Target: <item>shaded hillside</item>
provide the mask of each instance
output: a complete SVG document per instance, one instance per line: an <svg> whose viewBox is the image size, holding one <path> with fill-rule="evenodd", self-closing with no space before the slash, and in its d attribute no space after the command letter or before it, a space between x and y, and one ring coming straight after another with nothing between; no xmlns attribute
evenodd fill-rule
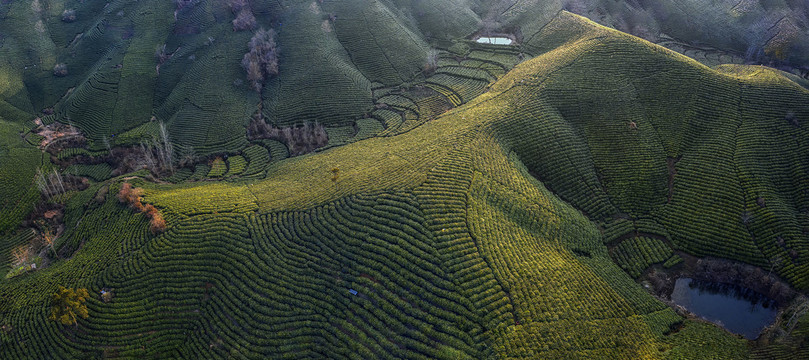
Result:
<svg viewBox="0 0 809 360"><path fill-rule="evenodd" d="M809 6L805 1L797 0L772 1L766 0L729 0L707 1L694 0L632 1L600 0L567 0L564 5L565 9L588 17L600 23L663 45L712 65L731 62L742 62L750 64L763 64L782 68L806 76L809 69L809 48L804 40L809 32Z"/></svg>
<svg viewBox="0 0 809 360"><path fill-rule="evenodd" d="M385 101L378 96L380 90L420 83L431 74L422 72L432 61L431 49L452 53L453 46L475 33L506 33L518 39L526 56L534 55L531 44L538 31L563 7L619 29L657 41L715 64L721 57L709 49L730 54L724 60L740 59L801 68L807 65L807 49L799 39L807 32L806 7L796 2L717 2L709 7L698 1L628 2L608 0L557 1L511 0L443 1L367 0L346 2L322 1L185 1L156 3L127 1L12 1L0 4L0 44L5 55L0 60L3 107L0 112L8 122L30 117L52 107L56 114L42 119L75 124L87 133L91 150L136 143L151 133L141 126L151 120L168 123L173 142L184 151L201 155L238 151L247 146L244 128L260 102L266 120L280 127L314 121L332 127L354 123ZM272 28L277 32L280 74L269 80L260 95L252 92L239 65L252 33L249 28L234 32L234 4L243 2L256 21L251 29Z"/></svg>
<svg viewBox="0 0 809 360"><path fill-rule="evenodd" d="M478 89L463 81L456 91L429 76L422 86L445 96L456 107L430 121L419 118L432 92L420 88L421 101L412 101L402 92L382 92L398 102L378 109L402 115L401 131L273 163L253 177L214 182L189 182L177 185L144 181L145 170L125 179L144 189L144 202L156 206L169 224L165 234L151 235L146 215L133 212L115 198L124 178L98 182L66 199L65 230L58 246L77 251L41 270L0 282L3 358L127 357L213 358L217 357L442 358L747 358L750 344L712 325L685 319L651 295L613 261L607 245L640 232L686 253L724 257L762 266L781 258L775 271L799 289L807 289L808 147L809 92L775 71L759 67L725 66L713 69L670 51L563 11L524 42L523 49L534 57L505 72L520 56L499 47L460 43L440 59L447 73L480 65L494 85L471 76L456 76L485 84ZM89 288L88 317L71 328L46 320L50 295L60 285ZM226 169L247 169L268 156L254 147L239 160L219 158L198 171L223 177ZM403 76L390 61L375 76ZM399 31L414 31L410 22L392 22ZM318 9L301 8L297 15L304 19ZM771 352L801 358L805 352ZM114 293L108 300L98 295L102 290ZM340 37L339 23L330 34Z"/></svg>

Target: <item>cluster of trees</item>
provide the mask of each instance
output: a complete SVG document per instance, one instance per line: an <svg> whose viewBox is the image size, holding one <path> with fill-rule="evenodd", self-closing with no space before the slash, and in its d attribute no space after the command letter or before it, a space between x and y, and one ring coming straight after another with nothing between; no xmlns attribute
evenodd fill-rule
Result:
<svg viewBox="0 0 809 360"><path fill-rule="evenodd" d="M154 234L162 233L166 227L166 223L159 211L152 204L143 204L141 197L143 193L142 189L133 187L131 184L124 182L118 194L118 198L121 203L127 204L137 211L145 214L150 220L150 231Z"/></svg>
<svg viewBox="0 0 809 360"><path fill-rule="evenodd" d="M174 173L174 155L173 146L170 140L165 124L161 121L159 124L159 136L152 137L151 141L147 141L141 142L140 147L142 152L145 165L153 174L168 173Z"/></svg>
<svg viewBox="0 0 809 360"><path fill-rule="evenodd" d="M161 44L156 47L155 54L155 58L157 63L156 67L156 71L159 76L160 68L167 60L171 58L173 54L167 52L166 48L166 44Z"/></svg>
<svg viewBox="0 0 809 360"><path fill-rule="evenodd" d="M40 170L37 171L36 182L41 194L50 199L52 196L66 192L66 188L61 175L54 168L52 172L44 173Z"/></svg>
<svg viewBox="0 0 809 360"><path fill-rule="evenodd" d="M248 80L255 91L260 92L264 84L269 78L278 74L278 52L276 46L274 29L266 30L262 28L257 31L248 43L249 51L244 56L242 60L242 66L246 72Z"/></svg>
<svg viewBox="0 0 809 360"><path fill-rule="evenodd" d="M74 9L65 9L62 14L61 19L63 22L67 22L68 23L73 22L77 19L76 14L76 10Z"/></svg>
<svg viewBox="0 0 809 360"><path fill-rule="evenodd" d="M183 154L175 155L174 147L170 139L166 126L160 121L157 135L142 140L139 145L124 147L112 147L106 139L103 140L109 152L105 154L81 154L74 156L61 157L60 152L65 149L82 147L86 142L83 138L78 136L62 137L49 144L47 151L54 155L53 160L63 168L75 164L98 164L105 163L113 168L111 176L116 176L142 169L148 169L153 175L165 176L173 173ZM46 174L42 179L40 187L47 196L62 192L62 185L66 190L77 189L81 190L89 185L84 178L65 174L60 175ZM53 191L55 185L58 192ZM60 187L59 179L63 180Z"/></svg>
<svg viewBox="0 0 809 360"><path fill-rule="evenodd" d="M312 152L318 148L325 146L328 142L328 136L323 125L316 123L306 123L302 125L284 127L280 128L267 124L261 117L255 117L248 128L248 138L252 140L257 139L270 139L279 141L285 144L289 150L291 156L301 155Z"/></svg>
<svg viewBox="0 0 809 360"><path fill-rule="evenodd" d="M235 16L235 18L232 22L234 31L251 30L255 29L257 25L256 19L252 11L248 0L230 0L229 3L231 10Z"/></svg>
<svg viewBox="0 0 809 360"><path fill-rule="evenodd" d="M57 195L73 190L84 190L89 186L88 179L72 175L62 175L55 169L51 172L43 172L39 169L35 180L40 193L46 198L49 199Z"/></svg>
<svg viewBox="0 0 809 360"><path fill-rule="evenodd" d="M425 63L423 67L423 72L425 75L429 75L435 72L438 67L439 53L437 49L432 49L428 51Z"/></svg>
<svg viewBox="0 0 809 360"><path fill-rule="evenodd" d="M804 70L809 77L809 66L805 65L809 54L809 47L799 39L809 26L809 2L802 0L734 2L689 0L673 1L645 0L620 1L616 0L567 0L562 3L565 10L588 17L600 23L654 42L658 40L661 32L697 47L706 46L723 51L736 53L744 56L749 63ZM490 18L485 18L481 26L484 32L496 25Z"/></svg>
<svg viewBox="0 0 809 360"><path fill-rule="evenodd" d="M53 72L54 76L61 77L63 77L68 75L68 69L66 64L64 63L58 63L53 67Z"/></svg>
<svg viewBox="0 0 809 360"><path fill-rule="evenodd" d="M795 293L788 285L779 280L771 274L757 267L740 263L731 262L726 260L712 259L700 259L697 263L694 278L715 282L731 284L738 284L746 287L765 295L780 304L786 304L794 297Z"/></svg>
<svg viewBox="0 0 809 360"><path fill-rule="evenodd" d="M163 45L158 45L155 52L155 58L158 64L158 66L161 65L171 57L171 54L167 53L166 46L166 44L161 44Z"/></svg>
<svg viewBox="0 0 809 360"><path fill-rule="evenodd" d="M76 324L79 317L86 319L89 315L85 302L90 297L86 288L75 289L59 286L58 291L52 295L52 303L50 320L57 321L64 325L72 325Z"/></svg>
<svg viewBox="0 0 809 360"><path fill-rule="evenodd" d="M174 150L166 126L161 121L158 126L158 135L141 141L139 146L111 148L109 156L107 156L105 161L113 167L112 176L116 176L140 169L147 169L153 174L158 175L173 174L175 170L175 159Z"/></svg>

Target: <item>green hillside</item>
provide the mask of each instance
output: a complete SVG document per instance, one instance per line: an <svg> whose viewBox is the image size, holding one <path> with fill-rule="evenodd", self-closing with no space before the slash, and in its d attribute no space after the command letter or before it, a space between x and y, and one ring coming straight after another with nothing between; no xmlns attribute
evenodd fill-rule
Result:
<svg viewBox="0 0 809 360"><path fill-rule="evenodd" d="M30 115L52 108L56 114L48 120L77 125L88 135L90 149L99 150L108 144L126 146L144 139L139 126L152 120L167 123L177 149L200 155L239 151L247 146L242 129L256 110L277 127L316 122L335 129L355 123L383 104L391 107L400 104L383 96L391 90L410 87L426 81L440 84L443 91L464 92L470 85L458 84L458 76L471 81L482 76L466 70L452 74L423 72L434 50L440 59L450 55L466 55L486 62L461 66L509 69L516 60L463 51L471 34L510 34L522 44L514 50L523 55L536 55L538 34L561 8L579 12L603 23L659 43L710 64L750 61L784 67L798 74L806 70L809 51L798 39L809 30L806 6L792 1L717 1L710 6L696 0L669 0L655 3L606 0L559 1L513 0L438 1L370 0L344 2L252 0L245 2L256 20L254 28L274 28L279 46L279 74L268 81L259 95L250 89L238 64L247 50L252 31L234 31L232 5L237 0L221 1L179 0L173 3L38 0L33 2L14 0L0 4L0 44L5 54L0 61L4 113L14 108ZM58 77L52 70L58 65L64 66ZM381 118L382 129L390 124ZM470 84L482 90L485 84ZM682 23L700 24L683 28ZM67 21L65 11L73 15Z"/></svg>
<svg viewBox="0 0 809 360"><path fill-rule="evenodd" d="M650 268L681 266L682 258L723 258L769 271L803 294L809 287L809 92L796 75L766 67L730 64L713 66L559 9L572 2L460 0L248 1L258 28L273 28L278 46L278 73L255 92L240 65L254 31L235 31L235 1L12 1L0 4L0 266L0 350L0 359L139 358L676 359L807 358L809 314L782 303L782 316L766 340L748 341L707 322L685 316L643 287L642 278ZM87 316L68 326L50 320L52 296L60 286L88 289ZM47 125L75 125L84 135L60 149L39 149ZM329 139L320 149L298 155L293 138L319 126ZM164 232L154 230L154 214L125 201L128 184L142 190L142 208L153 206L168 225ZM75 184L55 195L36 187L54 168ZM474 33L507 33L518 42L512 46L477 44ZM40 252L23 265L15 264L14 249L37 242ZM257 122L298 135L254 137ZM148 171L166 148L172 171ZM155 145L157 158L137 158ZM67 64L67 74L54 75L56 64Z"/></svg>

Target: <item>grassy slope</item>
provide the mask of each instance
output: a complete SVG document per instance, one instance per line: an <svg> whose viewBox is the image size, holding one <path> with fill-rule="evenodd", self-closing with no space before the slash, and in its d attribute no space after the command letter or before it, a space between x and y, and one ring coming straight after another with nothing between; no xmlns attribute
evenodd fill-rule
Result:
<svg viewBox="0 0 809 360"><path fill-rule="evenodd" d="M316 5L312 7L310 2L299 1L289 4L285 9L278 35L280 58L279 66L281 74L270 82L264 91L264 114L276 124L287 125L306 122L319 122L323 124L331 124L344 122L357 114L370 110L373 105L371 101L371 82L354 65L348 53L338 38L334 26L328 23L328 14Z"/></svg>
<svg viewBox="0 0 809 360"><path fill-rule="evenodd" d="M392 0L401 11L408 11L404 17L416 23L423 36L429 40L442 41L449 41L466 36L477 29L480 18L473 10L480 1L474 0Z"/></svg>
<svg viewBox="0 0 809 360"><path fill-rule="evenodd" d="M34 184L35 175L38 167L51 163L43 157L37 147L30 144L20 136L33 126L31 113L33 108L23 81L23 76L19 69L25 67L26 61L22 57L4 56L0 60L0 263L7 267L11 259L10 251L13 247L22 244L21 237L13 233L23 218L31 212L35 203L39 198L38 190ZM12 38L4 38L0 43L0 51L7 51L12 54L20 49L20 44ZM6 16L1 10L0 17Z"/></svg>
<svg viewBox="0 0 809 360"><path fill-rule="evenodd" d="M149 237L143 215L134 215L109 195L103 205L91 201L99 185L70 200L67 243L84 246L72 259L0 285L2 320L15 329L1 337L7 357L66 357L80 354L185 357L285 355L290 356L446 358L499 356L506 358L615 358L744 357L748 345L715 327L690 322L676 335L663 335L680 318L645 292L611 261L596 224L587 219L607 221L618 212L650 217L667 229L676 247L701 255L717 255L762 264L778 250L771 235L780 230L804 259L807 240L800 230L806 209L805 178L807 133L783 120L785 109L795 112L805 127L808 92L768 70L743 68L710 69L681 56L564 13L531 40L537 46L556 44L506 75L488 93L436 120L396 137L371 139L271 165L266 179L254 182L188 184L175 186L147 184L146 201L162 208L171 226L163 236ZM90 288L90 319L80 321L79 332L46 321L47 297L60 284ZM801 288L807 287L805 265L788 261L781 274ZM667 201L666 157L679 157L672 200ZM103 287L114 288L114 301L105 304L96 295ZM765 193L768 207L756 209L753 194ZM744 210L753 211L753 221L745 226L737 219ZM332 183L330 169L340 167L340 179ZM638 131L628 129L630 119L638 123Z"/></svg>
<svg viewBox="0 0 809 360"><path fill-rule="evenodd" d="M45 163L50 164L48 160L44 158L38 148L27 143L19 134L27 131L26 127L17 123L6 121L0 116L0 245L0 261L5 263L8 259L11 246L16 244L9 244L6 240L11 239L11 232L16 229L20 221L32 211L35 202L39 200L39 193L34 183L37 169Z"/></svg>
<svg viewBox="0 0 809 360"><path fill-rule="evenodd" d="M86 131L95 150L102 149L104 137L111 139L148 121L153 116L169 124L176 145L203 155L218 152L236 152L247 146L243 128L261 100L265 115L279 126L312 121L331 126L346 125L372 110L375 100L370 90L419 79L429 47L450 47L453 41L476 32L481 26L521 33L526 43L523 49L532 56L533 39L564 4L562 0L452 0L371 0L359 2L332 2L253 0L251 4L261 27L276 29L281 53L281 74L267 85L260 99L242 83L243 73L237 66L246 49L249 32L234 33L230 27L233 16L224 1L200 1L174 14L173 5L165 2L156 5L130 1L103 1L44 0L31 2L11 1L0 5L0 43L9 63L0 73L0 83L14 80L16 91L2 94L3 100L30 114L55 106L59 121L76 123ZM783 46L792 64L802 64L807 56L806 45L797 40L805 31L804 7L794 6L794 2L724 1L708 4L691 0L670 0L635 9L615 0L582 0L577 8L598 20L632 32L634 25L663 31L687 42L708 44L725 51L742 54L748 44L770 53ZM153 50L163 43L174 55L156 72ZM56 63L67 63L69 75L56 79L50 72ZM68 23L60 21L63 9L76 9L76 21ZM140 136L124 136L118 144L137 142ZM692 22L700 26L683 27L679 24ZM694 21L694 14L704 17Z"/></svg>
<svg viewBox="0 0 809 360"><path fill-rule="evenodd" d="M806 172L806 133L804 128L790 125L786 119L787 113L806 114L805 90L773 71L762 68L751 68L745 75L724 67L714 71L685 58L642 43L627 48L626 42L636 42L628 37L616 43L613 38L590 41L585 39L568 45L580 52L572 51L565 67L548 69L548 79L524 79L548 66L537 60L530 66L519 67L496 85L494 90L507 89L522 94L525 113L545 102L557 117L549 120L563 126L564 132L555 126L544 132L560 140L560 144L535 144L532 156L523 160L550 186L593 218L607 221L617 213L627 213L637 218L651 217L666 227L675 246L700 255L715 255L761 264L783 252L772 242L777 234L793 240L792 246L799 252L806 251L807 237L799 231L807 206L806 193L797 194L807 181ZM796 259L783 274L800 287L807 287L803 265ZM678 159L671 200L667 199L665 158ZM777 203L763 208L754 204L759 196ZM563 34L569 30L551 25L546 29ZM741 219L745 211L753 215L747 225ZM618 63L603 62L604 57L622 58ZM629 121L637 122L638 131L629 130ZM519 128L538 125L525 122Z"/></svg>
<svg viewBox="0 0 809 360"><path fill-rule="evenodd" d="M0 60L0 261L5 269L0 272L4 274L10 267L12 249L26 241L28 232L14 233L19 224L32 209L39 196L34 181L37 168L42 165L43 158L37 148L27 143L20 135L30 129L32 106L22 80L22 74L18 69L25 66L25 60L19 57L3 56ZM20 45L12 38L1 37L0 42L0 51L16 52ZM0 17L5 17L8 9L2 9L0 13Z"/></svg>
<svg viewBox="0 0 809 360"><path fill-rule="evenodd" d="M430 47L449 47L452 41L475 32L481 18L474 11L484 11L493 4L476 1L381 1L321 3L301 0L287 1L250 1L260 27L276 29L281 73L266 85L260 97L245 85L243 71L238 67L252 32L232 32L231 21L234 16L224 2L199 1L176 12L172 4L161 2L158 6L141 2L55 1L0 3L0 37L6 58L0 82L15 84L13 89L3 89L3 100L31 115L51 106L57 111L54 120L77 125L87 134L92 150L101 150L107 141L113 145L134 144L154 134L142 132L142 126L153 117L166 123L178 150L204 155L219 152L237 152L247 146L244 127L261 101L266 118L280 126L316 122L338 129L371 112L377 100L372 90L424 80L421 75ZM538 30L555 11L542 6L543 18L507 16L530 29ZM157 71L154 50L163 43L171 56ZM51 72L56 63L67 64L68 75L56 78ZM76 10L76 21L67 23L60 20L63 9ZM474 84L473 95L479 93L488 81ZM442 81L457 85L457 78L443 76ZM520 10L523 15L538 8Z"/></svg>

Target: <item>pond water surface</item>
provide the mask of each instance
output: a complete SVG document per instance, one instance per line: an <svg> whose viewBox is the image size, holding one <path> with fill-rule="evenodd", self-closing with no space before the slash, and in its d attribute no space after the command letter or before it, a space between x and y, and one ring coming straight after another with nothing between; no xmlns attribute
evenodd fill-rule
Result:
<svg viewBox="0 0 809 360"><path fill-rule="evenodd" d="M678 278L671 296L671 300L678 305L682 306L691 312L730 331L741 335L750 340L757 338L761 331L775 320L777 310L773 301L746 288L724 284L697 281L689 278Z"/></svg>
<svg viewBox="0 0 809 360"><path fill-rule="evenodd" d="M509 38L505 37L481 37L476 40L478 43L482 43L500 45L511 45L513 41Z"/></svg>

